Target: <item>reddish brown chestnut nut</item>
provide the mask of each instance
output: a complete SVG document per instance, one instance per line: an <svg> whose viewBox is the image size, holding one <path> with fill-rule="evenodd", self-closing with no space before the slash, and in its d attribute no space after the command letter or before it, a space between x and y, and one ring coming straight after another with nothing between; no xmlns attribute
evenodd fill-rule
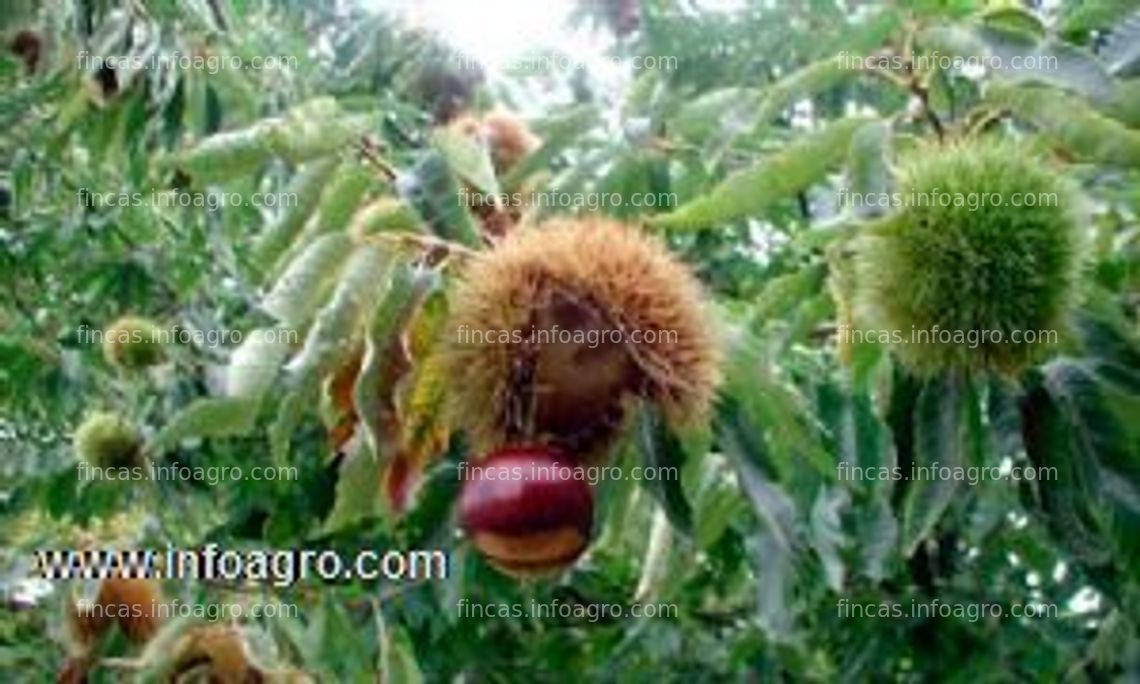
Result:
<svg viewBox="0 0 1140 684"><path fill-rule="evenodd" d="M575 561L588 544L593 515L593 494L578 465L559 450L543 445L510 446L492 453L477 464L460 464L460 477L466 480L460 498L460 517L462 525L474 544L493 566L510 575L529 576L552 573L566 567Z"/></svg>

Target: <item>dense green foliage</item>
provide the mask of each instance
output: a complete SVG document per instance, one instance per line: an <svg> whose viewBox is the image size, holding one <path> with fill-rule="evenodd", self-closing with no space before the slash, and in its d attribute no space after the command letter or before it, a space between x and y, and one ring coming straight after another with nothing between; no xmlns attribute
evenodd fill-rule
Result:
<svg viewBox="0 0 1140 684"><path fill-rule="evenodd" d="M1140 675L1140 52L1133 0L1038 3L975 0L747 2L741 11L704 11L688 0L584 0L576 16L617 58L672 57L671 68L631 68L620 89L585 68L482 74L431 33L346 3L287 0L48 0L5 3L0 78L0 632L0 679L47 682L67 666L105 683L168 670L181 621L145 650L114 637L79 659L65 619L73 595L92 595L91 582L34 583L36 549L185 548L445 551L446 578L243 583L164 581L164 592L190 606L285 602L298 614L235 620L263 669L326 681L549 681L774 680L1127 681ZM710 424L677 432L648 404L631 416L610 462L678 468L679 479L598 482L592 545L574 567L551 579L518 581L494 571L455 530L460 468L478 456L445 418L449 380L438 368L454 286L471 251L488 249L489 218L455 199L463 193L531 192L670 198L652 205L522 206L525 225L555 214L601 212L659 235L708 288L726 355ZM842 335L863 325L867 307L886 307L885 327L1057 329L1059 343L1030 349L906 348ZM79 462L124 440L101 411L140 427L148 466L276 468L288 478L157 478L93 482L77 475ZM911 185L948 192L1059 192L1060 208L931 211L845 204L845 193L909 193ZM520 111L542 143L507 170L481 142L436 124L460 111L499 107ZM173 336L159 354L121 365L94 335L125 316L143 317ZM553 602L575 609L555 617L497 612ZM134 56L147 66L109 69L94 57ZM634 604L669 606L669 616L632 617ZM188 58L241 59L242 68L213 68ZM1028 469L1047 475L1033 479L974 475ZM291 58L261 69L249 66L263 55ZM626 609L598 619L601 605Z"/></svg>

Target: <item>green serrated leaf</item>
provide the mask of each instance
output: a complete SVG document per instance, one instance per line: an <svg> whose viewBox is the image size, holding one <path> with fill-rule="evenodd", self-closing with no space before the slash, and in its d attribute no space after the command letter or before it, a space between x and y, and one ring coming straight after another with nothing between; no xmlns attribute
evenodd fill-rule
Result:
<svg viewBox="0 0 1140 684"><path fill-rule="evenodd" d="M378 233L393 232L422 232L422 225L419 215L408 205L404 202L389 198L385 198L365 206L353 216L349 232L355 236L370 236Z"/></svg>
<svg viewBox="0 0 1140 684"><path fill-rule="evenodd" d="M344 231L376 181L372 173L359 163L350 163L341 167L321 197L317 212L316 223L313 233L315 235Z"/></svg>
<svg viewBox="0 0 1140 684"><path fill-rule="evenodd" d="M371 245L357 246L346 263L330 300L318 313L308 333L302 350L289 364L289 371L301 377L323 376L332 371L356 338L357 327L384 294L383 284L390 259L379 246Z"/></svg>
<svg viewBox="0 0 1140 684"><path fill-rule="evenodd" d="M694 540L698 548L706 549L712 546L721 538L737 515L745 507L741 491L732 483L730 467L725 458L719 454L709 453L695 461L693 469L688 470L698 482L691 488L695 523Z"/></svg>
<svg viewBox="0 0 1140 684"><path fill-rule="evenodd" d="M1030 33L1006 30L996 26L978 25L942 25L927 28L921 33L920 41L930 52L966 59L983 66L997 79L1008 84L1040 83L1078 93L1090 99L1103 102L1111 99L1114 86L1112 78L1102 63L1083 49L1051 39L1041 39Z"/></svg>
<svg viewBox="0 0 1140 684"><path fill-rule="evenodd" d="M636 430L638 438L638 445L646 467L662 473L664 468L675 468L679 473L686 459L685 449L679 437L672 432L658 410L651 406L645 406L638 413ZM641 482L657 498L674 527L691 534L693 522L692 510L678 479L674 478L645 479Z"/></svg>
<svg viewBox="0 0 1140 684"><path fill-rule="evenodd" d="M202 398L190 404L173 416L147 446L153 454L160 454L176 446L182 441L200 438L242 436L250 433L255 426L260 402L253 398Z"/></svg>
<svg viewBox="0 0 1140 684"><path fill-rule="evenodd" d="M290 353L296 332L284 329L263 328L252 331L232 354L226 370L226 395L233 398L258 399L262 398L272 384L285 360Z"/></svg>
<svg viewBox="0 0 1140 684"><path fill-rule="evenodd" d="M196 188L209 184L247 175L261 169L275 154L270 142L274 132L274 124L263 122L246 129L216 134L205 139L189 150L180 153L172 159L172 163L191 177Z"/></svg>
<svg viewBox="0 0 1140 684"><path fill-rule="evenodd" d="M827 124L822 128L798 138L782 150L767 157L748 169L734 173L704 196L683 205L674 211L651 219L651 224L663 229L697 229L710 227L747 216L760 214L777 201L790 196L822 180L845 156L852 137L868 120L863 118L850 118Z"/></svg>
<svg viewBox="0 0 1140 684"><path fill-rule="evenodd" d="M770 125L772 119L797 101L830 88L845 78L859 75L859 71L851 69L844 59L837 56L820 60L791 73L766 87L756 109L755 116L755 123L752 135L756 135Z"/></svg>
<svg viewBox="0 0 1140 684"><path fill-rule="evenodd" d="M1135 11L1135 0L1086 0L1079 3L1072 3L1062 20L1060 27L1060 33L1070 39L1086 42L1089 38L1092 31L1098 29L1106 29Z"/></svg>
<svg viewBox="0 0 1140 684"><path fill-rule="evenodd" d="M810 517L810 541L823 565L828 586L834 591L839 592L843 590L846 573L842 552L848 541L842 530L841 515L850 503L850 495L845 489L837 488L821 489L812 507Z"/></svg>
<svg viewBox="0 0 1140 684"><path fill-rule="evenodd" d="M539 148L521 160L509 170L502 180L502 187L512 191L519 188L523 181L535 173L550 166L551 162L555 159L572 144L579 140L584 133L598 123L600 117L595 107L583 105L536 126L536 133L540 135L542 142Z"/></svg>
<svg viewBox="0 0 1140 684"><path fill-rule="evenodd" d="M1044 37L1047 30L1040 17L1028 10L1020 7L1002 7L983 13L980 18L981 22L986 25L1007 31L1016 31L1038 37Z"/></svg>
<svg viewBox="0 0 1140 684"><path fill-rule="evenodd" d="M880 197L891 191L892 181L889 165L891 152L891 128L886 122L876 121L867 124L854 135L851 141L848 163L848 184L852 196L863 197ZM857 219L869 219L879 217L887 211L879 202L861 202L849 208Z"/></svg>
<svg viewBox="0 0 1140 684"><path fill-rule="evenodd" d="M1099 56L1108 66L1109 72L1119 77L1135 76L1140 74L1140 11L1137 11L1127 20L1117 25L1111 33L1107 42L1099 52Z"/></svg>
<svg viewBox="0 0 1140 684"><path fill-rule="evenodd" d="M264 269L272 266L281 254L285 252L300 233L317 208L321 195L338 165L335 159L317 161L305 166L293 179L286 190L287 196L295 197L295 203L282 211L257 239L253 248L256 260Z"/></svg>
<svg viewBox="0 0 1140 684"><path fill-rule="evenodd" d="M276 123L271 137L272 151L293 164L300 164L335 152L361 137L374 126L371 117L359 115L345 115L332 97L320 97L303 103L288 111L283 118Z"/></svg>
<svg viewBox="0 0 1140 684"><path fill-rule="evenodd" d="M691 140L703 140L722 131L726 131L730 134L739 134L748 122L753 122L757 107L762 98L762 91L752 88L727 87L703 94L695 100L684 104L669 122L668 130L672 133Z"/></svg>
<svg viewBox="0 0 1140 684"><path fill-rule="evenodd" d="M823 270L819 268L805 268L798 271L773 278L766 283L755 303L752 315L757 324L761 326L770 320L781 320L787 317L809 297L819 292L823 279Z"/></svg>
<svg viewBox="0 0 1140 684"><path fill-rule="evenodd" d="M826 385L820 389L820 405L819 412L821 421L830 428L830 437L841 461L836 470L841 481L852 480L855 489L875 493L890 492L893 486L893 480L890 476L897 464L887 427L875 411L871 398L867 393L845 391L837 385ZM867 477L858 477L855 473L869 473Z"/></svg>
<svg viewBox="0 0 1140 684"><path fill-rule="evenodd" d="M1118 122L1099 113L1078 99L1058 91L1042 88L999 87L988 89L985 98L990 103L1010 110L1019 118L1032 123L1055 145L1079 160L1125 167L1140 167L1140 132L1130 130Z"/></svg>
<svg viewBox="0 0 1140 684"><path fill-rule="evenodd" d="M410 174L397 183L401 196L414 208L435 234L443 238L473 247L480 245L479 232L466 206L469 202L463 200L467 196L452 173L445 158L438 152L432 151L423 156Z"/></svg>
<svg viewBox="0 0 1140 684"><path fill-rule="evenodd" d="M878 582L886 578L889 572L888 565L897 547L899 531L899 526L886 496L877 496L870 505L858 507L856 524L862 571L871 580Z"/></svg>
<svg viewBox="0 0 1140 684"><path fill-rule="evenodd" d="M756 565L756 574L764 580L757 583L758 616L763 627L775 640L782 641L790 639L795 617L792 598L794 587L794 565L796 550L800 546L796 534L796 510L794 502L784 491L766 479L752 463L735 456L734 462L743 489L763 529L748 539L749 549Z"/></svg>
<svg viewBox="0 0 1140 684"><path fill-rule="evenodd" d="M1065 418L1068 425L1073 446L1086 462L1095 462L1102 468L1112 471L1122 479L1115 487L1117 493L1127 494L1126 501L1136 502L1140 514L1140 434L1129 427L1140 406L1140 395L1135 393L1140 377L1134 370L1114 373L1111 365L1097 361L1085 360L1058 359L1047 364L1042 370L1043 382ZM1126 385L1116 380L1121 377L1132 379L1136 384Z"/></svg>
<svg viewBox="0 0 1140 684"><path fill-rule="evenodd" d="M1021 403L1021 414L1026 452L1032 464L1038 471L1050 475L1038 479L1035 490L1037 503L1055 539L1083 561L1093 565L1101 565L1110 562L1111 552L1101 535L1093 506L1098 504L1093 483L1095 461L1089 460L1074 440L1071 416L1067 418L1062 406L1045 385L1035 377Z"/></svg>
<svg viewBox="0 0 1140 684"><path fill-rule="evenodd" d="M1134 79L1118 83L1115 95L1110 103L1102 110L1107 114L1118 120L1127 126L1134 129L1140 129L1140 79Z"/></svg>
<svg viewBox="0 0 1140 684"><path fill-rule="evenodd" d="M308 322L333 288L337 277L353 250L352 240L347 234L338 232L322 235L307 246L289 265L262 302L262 308L285 326L301 327Z"/></svg>
<svg viewBox="0 0 1140 684"><path fill-rule="evenodd" d="M416 659L412 641L404 630L397 626L389 624L383 624L381 632L380 655L380 684L422 684L425 678ZM377 621L382 620L381 613L377 610Z"/></svg>
<svg viewBox="0 0 1140 684"><path fill-rule="evenodd" d="M361 442L355 442L355 447L349 450L340 467L336 490L335 504L324 524L322 529L324 533L332 533L365 519L380 515L382 510L381 483L382 462Z"/></svg>
<svg viewBox="0 0 1140 684"><path fill-rule="evenodd" d="M717 434L726 452L732 452L761 468L765 477L781 483L791 481L796 477L833 476L835 464L823 447L818 424L797 389L776 375L764 353L761 343L753 337L745 335L735 342L725 368L725 385L721 392L716 427Z"/></svg>
<svg viewBox="0 0 1140 684"><path fill-rule="evenodd" d="M749 540L756 566L756 574L764 580L757 583L757 606L759 623L776 643L790 640L794 629L795 620L793 604L794 572L794 559L790 548L781 543L773 531L763 531Z"/></svg>
<svg viewBox="0 0 1140 684"><path fill-rule="evenodd" d="M966 422L968 408L965 403L973 397L965 379L956 375L928 379L920 392L914 415L914 473L926 473L909 480L904 509L902 539L904 554L909 557L921 542L927 538L960 490L963 481L953 477L941 477L939 471L943 468L963 468L967 466Z"/></svg>
<svg viewBox="0 0 1140 684"><path fill-rule="evenodd" d="M500 189L488 146L451 127L439 127L432 134L432 143L447 161L450 167L457 176L473 186L475 190L481 193L496 196L500 194Z"/></svg>

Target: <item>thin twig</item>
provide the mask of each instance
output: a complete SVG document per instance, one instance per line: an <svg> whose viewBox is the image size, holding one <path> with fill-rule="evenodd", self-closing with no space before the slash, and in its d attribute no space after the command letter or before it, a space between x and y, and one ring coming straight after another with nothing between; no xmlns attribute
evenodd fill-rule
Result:
<svg viewBox="0 0 1140 684"><path fill-rule="evenodd" d="M360 150L365 159L377 167L389 182L395 182L398 176L396 169L385 159L380 155L379 150L375 143L367 137L361 139Z"/></svg>
<svg viewBox="0 0 1140 684"><path fill-rule="evenodd" d="M941 120L930 105L929 89L925 86L916 83L912 90L919 100L922 110L923 115L930 124L937 135L940 142L944 141L946 132L943 124Z"/></svg>
<svg viewBox="0 0 1140 684"><path fill-rule="evenodd" d="M917 67L914 46L916 36L920 27L913 19L908 19L906 34L904 38L902 58L907 66L907 77L902 84L916 97L920 105L923 118L927 121L935 132L940 142L944 141L946 136L946 127L932 107L930 101L930 92L929 85L924 78L925 74L921 73ZM891 75L883 74L891 78L898 78Z"/></svg>
<svg viewBox="0 0 1140 684"><path fill-rule="evenodd" d="M146 663L142 659L124 658L104 658L98 661L97 666L113 670L138 671L144 668Z"/></svg>
<svg viewBox="0 0 1140 684"><path fill-rule="evenodd" d="M368 235L363 238L365 242L390 243L408 245L424 250L446 250L449 254L453 254L463 257L470 257L476 255L476 250L458 243L428 235L405 232L393 232L389 233L379 233Z"/></svg>

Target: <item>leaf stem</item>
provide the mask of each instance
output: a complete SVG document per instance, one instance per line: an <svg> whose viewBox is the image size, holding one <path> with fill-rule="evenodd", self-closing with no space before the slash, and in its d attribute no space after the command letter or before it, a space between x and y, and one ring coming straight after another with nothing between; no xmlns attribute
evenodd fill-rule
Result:
<svg viewBox="0 0 1140 684"><path fill-rule="evenodd" d="M378 233L366 236L362 239L366 242L411 246L426 251L442 250L461 257L468 257L476 255L476 251L462 244L428 235L405 232L392 232L390 233Z"/></svg>

